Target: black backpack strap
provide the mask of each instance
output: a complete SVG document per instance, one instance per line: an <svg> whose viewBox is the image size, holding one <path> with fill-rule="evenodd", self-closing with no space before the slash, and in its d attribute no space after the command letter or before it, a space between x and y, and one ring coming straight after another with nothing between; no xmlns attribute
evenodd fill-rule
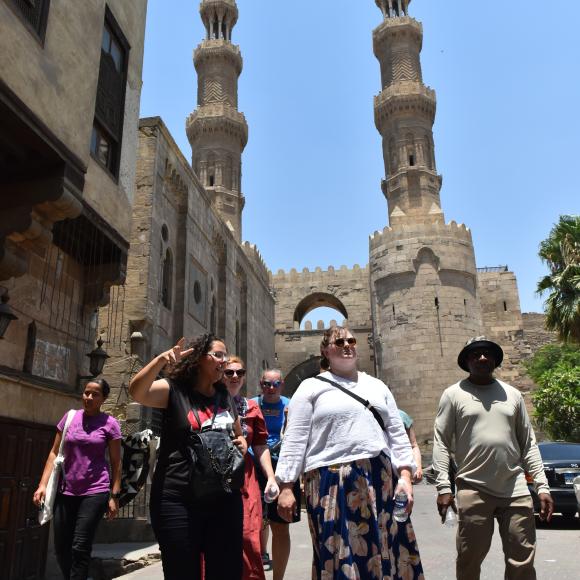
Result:
<svg viewBox="0 0 580 580"><path fill-rule="evenodd" d="M376 408L367 400L366 400L354 393L345 388L336 382L318 375L314 377L319 380L330 384L337 388L360 403L371 412L383 431L385 430L385 426L382 418L380 414Z"/></svg>

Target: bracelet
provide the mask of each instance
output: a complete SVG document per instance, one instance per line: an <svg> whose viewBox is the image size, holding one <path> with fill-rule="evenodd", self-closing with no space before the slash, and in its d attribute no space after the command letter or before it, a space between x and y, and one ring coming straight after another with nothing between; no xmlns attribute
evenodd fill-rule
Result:
<svg viewBox="0 0 580 580"><path fill-rule="evenodd" d="M110 499L114 499L116 500L120 499L121 495L121 493L119 492L115 493L111 492L110 495Z"/></svg>

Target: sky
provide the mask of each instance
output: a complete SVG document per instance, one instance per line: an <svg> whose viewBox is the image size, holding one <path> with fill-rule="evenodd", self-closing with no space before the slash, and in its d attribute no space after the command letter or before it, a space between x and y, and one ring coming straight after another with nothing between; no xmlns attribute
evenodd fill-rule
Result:
<svg viewBox="0 0 580 580"><path fill-rule="evenodd" d="M535 295L536 282L547 272L537 255L538 247L561 214L580 214L580 199L577 172L580 149L580 44L578 40L580 1L560 0L556 3L525 0L494 2L412 0L409 14L423 23L424 37L422 55L423 81L437 92L437 111L434 134L437 169L443 177L441 200L446 220L466 224L472 231L478 267L507 265L517 276L522 312L542 312L542 299ZM360 264L368 264L368 236L388 225L387 204L379 186L385 175L380 136L373 123L373 96L381 91L379 65L372 52L372 30L381 23L382 15L373 0L238 0L239 16L232 41L240 47L245 63L239 82L239 108L249 124L249 139L242 161L242 189L247 201L243 215L243 238L257 245L270 271ZM192 154L185 132L185 119L196 107L196 77L191 54L205 35L196 0L149 0L148 8L141 107L141 117L161 116L188 160Z"/></svg>

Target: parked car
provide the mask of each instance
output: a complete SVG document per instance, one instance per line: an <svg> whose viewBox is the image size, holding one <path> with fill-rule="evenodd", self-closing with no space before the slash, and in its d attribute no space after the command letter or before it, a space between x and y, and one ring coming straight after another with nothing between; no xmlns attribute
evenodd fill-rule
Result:
<svg viewBox="0 0 580 580"><path fill-rule="evenodd" d="M574 480L580 477L580 443L556 442L543 442L538 444L550 490L555 505L554 512L559 513L568 518L573 518L580 508L576 494L580 494L580 488L575 495ZM530 475L526 473L526 479L533 499L535 511L539 511L540 501L533 487L533 481Z"/></svg>

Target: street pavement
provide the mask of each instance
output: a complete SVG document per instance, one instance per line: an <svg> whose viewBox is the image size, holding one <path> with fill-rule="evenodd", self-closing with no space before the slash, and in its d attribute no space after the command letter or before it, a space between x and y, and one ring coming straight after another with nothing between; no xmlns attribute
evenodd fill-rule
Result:
<svg viewBox="0 0 580 580"><path fill-rule="evenodd" d="M413 521L419 544L426 580L453 580L455 576L455 528L447 528L441 524L435 508L436 491L434 487L427 485L417 485L415 489L415 506L413 514ZM554 516L551 525L540 525L537 532L538 540L536 559L537 579L542 580L577 580L580 576L580 523L578 516L574 522L566 522L559 516ZM285 580L310 580L312 551L305 511L301 522L291 526L292 549ZM496 525L496 530L490 551L482 567L481 580L501 580L504 576L504 564L501 544ZM160 564L156 564L123 577L124 580L162 580L163 576ZM272 580L272 572L266 572L267 580Z"/></svg>

